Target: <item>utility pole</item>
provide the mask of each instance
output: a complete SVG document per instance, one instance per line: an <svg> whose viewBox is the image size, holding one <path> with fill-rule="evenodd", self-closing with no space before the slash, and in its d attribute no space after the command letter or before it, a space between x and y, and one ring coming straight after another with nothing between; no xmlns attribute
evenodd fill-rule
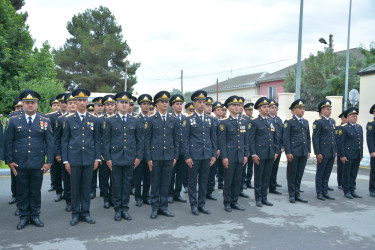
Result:
<svg viewBox="0 0 375 250"><path fill-rule="evenodd" d="M183 70L181 70L181 89L182 95L184 93L183 90Z"/></svg>
<svg viewBox="0 0 375 250"><path fill-rule="evenodd" d="M127 65L128 61L126 59L125 64L125 80L124 87L124 91L127 91Z"/></svg>
<svg viewBox="0 0 375 250"><path fill-rule="evenodd" d="M216 101L218 102L219 101L218 96L218 79L217 77L216 88L216 95L217 93Z"/></svg>
<svg viewBox="0 0 375 250"><path fill-rule="evenodd" d="M300 5L300 10L299 27L298 46L297 66L296 87L295 99L299 99L300 97L301 78L301 57L302 39L302 32L303 14L303 0L301 0Z"/></svg>
<svg viewBox="0 0 375 250"><path fill-rule="evenodd" d="M333 45L333 36L331 33L329 36L329 48L332 53Z"/></svg>
<svg viewBox="0 0 375 250"><path fill-rule="evenodd" d="M349 13L348 30L347 45L346 62L346 69L345 86L345 93L344 106L344 110L346 110L347 109L348 89L349 68L349 54L350 38L350 34L351 16L351 12L352 0L350 0Z"/></svg>

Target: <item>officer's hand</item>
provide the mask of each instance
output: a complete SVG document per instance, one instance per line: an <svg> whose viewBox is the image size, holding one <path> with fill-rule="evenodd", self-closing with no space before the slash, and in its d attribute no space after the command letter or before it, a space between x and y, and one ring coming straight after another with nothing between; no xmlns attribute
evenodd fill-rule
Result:
<svg viewBox="0 0 375 250"><path fill-rule="evenodd" d="M40 169L43 170L43 174L44 174L51 168L51 164L44 164L42 168Z"/></svg>
<svg viewBox="0 0 375 250"><path fill-rule="evenodd" d="M217 150L217 158L221 157L220 156L220 150Z"/></svg>
<svg viewBox="0 0 375 250"><path fill-rule="evenodd" d="M346 163L347 159L346 157L340 157L341 162L344 164Z"/></svg>
<svg viewBox="0 0 375 250"><path fill-rule="evenodd" d="M244 157L244 159L243 163L244 161L243 166L245 166L248 160L248 157Z"/></svg>
<svg viewBox="0 0 375 250"><path fill-rule="evenodd" d="M99 161L95 161L94 164L94 170L93 168L94 172L98 167L99 165Z"/></svg>
<svg viewBox="0 0 375 250"><path fill-rule="evenodd" d="M308 153L307 159L311 158L310 157L310 153Z"/></svg>
<svg viewBox="0 0 375 250"><path fill-rule="evenodd" d="M278 154L275 154L274 160L275 162L278 156Z"/></svg>
<svg viewBox="0 0 375 250"><path fill-rule="evenodd" d="M185 161L189 168L192 168L194 163L193 164L193 160L190 158L186 160Z"/></svg>
<svg viewBox="0 0 375 250"><path fill-rule="evenodd" d="M65 168L67 172L71 175L71 171L70 164L69 163L65 163Z"/></svg>
<svg viewBox="0 0 375 250"><path fill-rule="evenodd" d="M147 162L150 172L152 171L153 164L152 160L151 160Z"/></svg>
<svg viewBox="0 0 375 250"><path fill-rule="evenodd" d="M106 161L107 165L111 172L112 170L112 162L113 161L110 160Z"/></svg>
<svg viewBox="0 0 375 250"><path fill-rule="evenodd" d="M210 167L215 163L216 159L215 157L212 157L210 163Z"/></svg>
<svg viewBox="0 0 375 250"><path fill-rule="evenodd" d="M323 158L322 154L320 154L316 155L316 156L318 163L321 163L323 159Z"/></svg>
<svg viewBox="0 0 375 250"><path fill-rule="evenodd" d="M253 162L257 165L259 165L259 161L260 159L258 155L254 155L253 157L252 155Z"/></svg>
<svg viewBox="0 0 375 250"><path fill-rule="evenodd" d="M59 155L55 157L56 161L59 161L57 162L61 163L61 156Z"/></svg>
<svg viewBox="0 0 375 250"><path fill-rule="evenodd" d="M175 158L173 161L173 167L174 167L177 161Z"/></svg>
<svg viewBox="0 0 375 250"><path fill-rule="evenodd" d="M138 165L140 164L141 160L137 158L136 157L134 164L134 169L137 168Z"/></svg>
<svg viewBox="0 0 375 250"><path fill-rule="evenodd" d="M228 168L229 167L229 163L228 158L226 158L222 159L222 160L224 168Z"/></svg>
<svg viewBox="0 0 375 250"><path fill-rule="evenodd" d="M373 152L370 154L371 158L375 158L375 152Z"/></svg>
<svg viewBox="0 0 375 250"><path fill-rule="evenodd" d="M15 168L19 166L15 163L13 162L7 165L9 166L9 167L15 176L17 176L17 172Z"/></svg>
<svg viewBox="0 0 375 250"><path fill-rule="evenodd" d="M286 155L288 162L292 162L293 158L293 155L292 154L288 154Z"/></svg>

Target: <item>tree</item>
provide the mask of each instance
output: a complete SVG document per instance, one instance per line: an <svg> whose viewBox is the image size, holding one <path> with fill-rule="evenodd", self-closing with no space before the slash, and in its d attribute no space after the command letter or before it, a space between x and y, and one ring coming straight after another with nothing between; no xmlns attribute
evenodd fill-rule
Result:
<svg viewBox="0 0 375 250"><path fill-rule="evenodd" d="M361 46L361 50L362 54L366 57L366 64L367 66L371 65L375 63L375 43L374 41L370 43L369 50L368 50L363 46Z"/></svg>
<svg viewBox="0 0 375 250"><path fill-rule="evenodd" d="M72 20L67 25L67 29L72 37L67 40L64 46L54 51L57 75L57 78L65 82L65 87L69 89L80 87L88 88L92 91L105 92L116 92L124 89L125 64L125 59L131 52L127 42L123 40L122 29L117 23L115 18L108 8L101 6L99 8L93 9L88 9L84 12L73 16ZM127 65L127 91L131 90L131 88L137 81L135 74L141 63L133 63Z"/></svg>
<svg viewBox="0 0 375 250"><path fill-rule="evenodd" d="M12 5L15 9L17 11L21 9L24 5L25 4L24 0L10 0L10 1Z"/></svg>

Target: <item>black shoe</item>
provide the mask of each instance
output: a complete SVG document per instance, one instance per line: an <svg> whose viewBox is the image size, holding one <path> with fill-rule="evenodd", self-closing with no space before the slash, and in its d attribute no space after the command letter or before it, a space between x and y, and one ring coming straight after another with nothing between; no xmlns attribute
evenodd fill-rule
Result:
<svg viewBox="0 0 375 250"><path fill-rule="evenodd" d="M136 205L137 207L141 207L142 205L142 201L140 200L136 200Z"/></svg>
<svg viewBox="0 0 375 250"><path fill-rule="evenodd" d="M295 203L295 201L296 201L294 197L289 197L289 202L291 203Z"/></svg>
<svg viewBox="0 0 375 250"><path fill-rule="evenodd" d="M247 187L251 189L255 189L254 188L251 183L247 183Z"/></svg>
<svg viewBox="0 0 375 250"><path fill-rule="evenodd" d="M266 205L267 206L273 206L273 203L269 202L266 198L265 200L262 200L262 204Z"/></svg>
<svg viewBox="0 0 375 250"><path fill-rule="evenodd" d="M262 200L258 200L257 202L256 200L256 206L259 207L263 207L263 205L261 201Z"/></svg>
<svg viewBox="0 0 375 250"><path fill-rule="evenodd" d="M147 200L143 200L143 203L149 205L151 205L151 200L149 199L145 199Z"/></svg>
<svg viewBox="0 0 375 250"><path fill-rule="evenodd" d="M218 185L218 189L223 189L224 186L223 183L219 183Z"/></svg>
<svg viewBox="0 0 375 250"><path fill-rule="evenodd" d="M279 195L283 194L281 192L277 190L273 190L273 191L268 192L270 193Z"/></svg>
<svg viewBox="0 0 375 250"><path fill-rule="evenodd" d="M102 206L106 209L109 209L110 207L110 206L109 202L104 202L104 206Z"/></svg>
<svg viewBox="0 0 375 250"><path fill-rule="evenodd" d="M103 197L103 194L100 190L100 197Z"/></svg>
<svg viewBox="0 0 375 250"><path fill-rule="evenodd" d="M17 202L17 198L12 196L10 200L9 199L9 204L15 204Z"/></svg>
<svg viewBox="0 0 375 250"><path fill-rule="evenodd" d="M80 217L78 216L73 216L71 221L70 224L72 226L74 226L78 224L79 220Z"/></svg>
<svg viewBox="0 0 375 250"><path fill-rule="evenodd" d="M196 206L192 206L194 207L191 207L191 211L193 215L199 215L199 211L197 207Z"/></svg>
<svg viewBox="0 0 375 250"><path fill-rule="evenodd" d="M62 194L60 193L61 194L57 194L54 200L56 202L58 202L62 200Z"/></svg>
<svg viewBox="0 0 375 250"><path fill-rule="evenodd" d="M90 199L94 199L96 197L96 193L94 192L93 191L90 195Z"/></svg>
<svg viewBox="0 0 375 250"><path fill-rule="evenodd" d="M188 188L186 187L184 187L183 190L184 193L188 193Z"/></svg>
<svg viewBox="0 0 375 250"><path fill-rule="evenodd" d="M338 185L338 189L342 189L341 190L343 189L342 185Z"/></svg>
<svg viewBox="0 0 375 250"><path fill-rule="evenodd" d="M89 215L85 216L81 216L81 217L83 221L89 223L90 224L94 224L97 222Z"/></svg>
<svg viewBox="0 0 375 250"><path fill-rule="evenodd" d="M172 204L173 202L173 197L168 197L168 203Z"/></svg>
<svg viewBox="0 0 375 250"><path fill-rule="evenodd" d="M352 193L351 191L351 195L355 198L361 198L363 197L357 194L353 191Z"/></svg>
<svg viewBox="0 0 375 250"><path fill-rule="evenodd" d="M353 199L353 198L352 194L348 193L345 193L344 196L349 199Z"/></svg>
<svg viewBox="0 0 375 250"><path fill-rule="evenodd" d="M129 221L133 219L132 218L128 211L123 211L121 215L124 219Z"/></svg>
<svg viewBox="0 0 375 250"><path fill-rule="evenodd" d="M30 224L33 224L38 227L44 227L44 223L41 221L40 221L39 217L33 217L35 218L30 218Z"/></svg>
<svg viewBox="0 0 375 250"><path fill-rule="evenodd" d="M151 219L156 219L158 215L157 211L152 211L151 215L150 216Z"/></svg>
<svg viewBox="0 0 375 250"><path fill-rule="evenodd" d="M299 196L295 198L295 200L301 202L305 203L309 202L305 199Z"/></svg>
<svg viewBox="0 0 375 250"><path fill-rule="evenodd" d="M276 184L276 187L282 187L282 185L278 184Z"/></svg>
<svg viewBox="0 0 375 250"><path fill-rule="evenodd" d="M181 203L185 203L188 201L180 196L176 196L178 197L174 197L174 201L183 202Z"/></svg>
<svg viewBox="0 0 375 250"><path fill-rule="evenodd" d="M206 197L207 199L216 201L218 199L215 197L211 194L207 194Z"/></svg>
<svg viewBox="0 0 375 250"><path fill-rule="evenodd" d="M211 214L210 210L209 210L203 206L204 207L198 207L198 210L203 213L206 214Z"/></svg>
<svg viewBox="0 0 375 250"><path fill-rule="evenodd" d="M159 210L159 214L169 217L174 217L174 214L171 212L167 210Z"/></svg>
<svg viewBox="0 0 375 250"><path fill-rule="evenodd" d="M114 207L114 205L112 201L109 201L109 205L112 207Z"/></svg>
<svg viewBox="0 0 375 250"><path fill-rule="evenodd" d="M54 186L52 184L49 190L48 188L48 192L50 192L56 190Z"/></svg>
<svg viewBox="0 0 375 250"><path fill-rule="evenodd" d="M231 212L232 210L231 206L228 204L224 206L225 211L227 212Z"/></svg>
<svg viewBox="0 0 375 250"><path fill-rule="evenodd" d="M121 221L121 211L116 211L115 213L114 220L117 221Z"/></svg>
<svg viewBox="0 0 375 250"><path fill-rule="evenodd" d="M243 184L242 188L245 189L247 189L247 185L245 184Z"/></svg>
<svg viewBox="0 0 375 250"><path fill-rule="evenodd" d="M17 226L17 230L21 230L22 229L28 224L29 224L29 218L21 218L19 224Z"/></svg>
<svg viewBox="0 0 375 250"><path fill-rule="evenodd" d="M244 192L240 192L239 196L245 198L249 198L249 195L245 194Z"/></svg>
<svg viewBox="0 0 375 250"><path fill-rule="evenodd" d="M131 188L130 193L130 195L134 195L135 193L135 188Z"/></svg>
<svg viewBox="0 0 375 250"><path fill-rule="evenodd" d="M65 210L67 212L71 212L72 210L72 208L70 204L67 204Z"/></svg>
<svg viewBox="0 0 375 250"><path fill-rule="evenodd" d="M15 216L20 216L20 213L18 207L15 212Z"/></svg>
<svg viewBox="0 0 375 250"><path fill-rule="evenodd" d="M375 192L370 192L370 194L368 194L372 197L375 197Z"/></svg>
<svg viewBox="0 0 375 250"><path fill-rule="evenodd" d="M299 192L303 193L304 191L303 190L299 190Z"/></svg>
<svg viewBox="0 0 375 250"><path fill-rule="evenodd" d="M325 199L325 197L321 194L317 194L317 199L324 201Z"/></svg>
<svg viewBox="0 0 375 250"><path fill-rule="evenodd" d="M328 186L327 190L328 188L328 191L334 191L334 189Z"/></svg>
<svg viewBox="0 0 375 250"><path fill-rule="evenodd" d="M336 199L332 197L327 193L328 194L323 194L324 198L331 200L335 200Z"/></svg>
<svg viewBox="0 0 375 250"><path fill-rule="evenodd" d="M231 204L231 208L242 211L246 210L245 209L245 208L241 206L241 205L236 202L236 203Z"/></svg>

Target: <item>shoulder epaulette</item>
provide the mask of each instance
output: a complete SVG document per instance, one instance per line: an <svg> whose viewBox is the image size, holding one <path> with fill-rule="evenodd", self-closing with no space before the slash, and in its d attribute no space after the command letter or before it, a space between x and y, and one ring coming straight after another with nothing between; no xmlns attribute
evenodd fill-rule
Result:
<svg viewBox="0 0 375 250"><path fill-rule="evenodd" d="M190 114L186 115L186 117L189 117L193 115L194 114Z"/></svg>
<svg viewBox="0 0 375 250"><path fill-rule="evenodd" d="M373 119L369 121L370 123L375 121L374 119Z"/></svg>
<svg viewBox="0 0 375 250"><path fill-rule="evenodd" d="M24 114L17 114L19 115L15 115L11 117L8 118L10 119L14 118L19 117Z"/></svg>
<svg viewBox="0 0 375 250"><path fill-rule="evenodd" d="M348 124L346 123L345 123L340 126L346 126Z"/></svg>
<svg viewBox="0 0 375 250"><path fill-rule="evenodd" d="M46 115L50 115L58 112L59 111L55 111L51 112L46 114Z"/></svg>
<svg viewBox="0 0 375 250"><path fill-rule="evenodd" d="M221 120L227 120L229 118L227 117L226 117Z"/></svg>
<svg viewBox="0 0 375 250"><path fill-rule="evenodd" d="M259 118L260 117L256 117L251 120L255 120Z"/></svg>
<svg viewBox="0 0 375 250"><path fill-rule="evenodd" d="M76 113L73 113L66 115L66 117L69 117L75 114Z"/></svg>
<svg viewBox="0 0 375 250"><path fill-rule="evenodd" d="M287 120L293 120L293 117L292 117Z"/></svg>

